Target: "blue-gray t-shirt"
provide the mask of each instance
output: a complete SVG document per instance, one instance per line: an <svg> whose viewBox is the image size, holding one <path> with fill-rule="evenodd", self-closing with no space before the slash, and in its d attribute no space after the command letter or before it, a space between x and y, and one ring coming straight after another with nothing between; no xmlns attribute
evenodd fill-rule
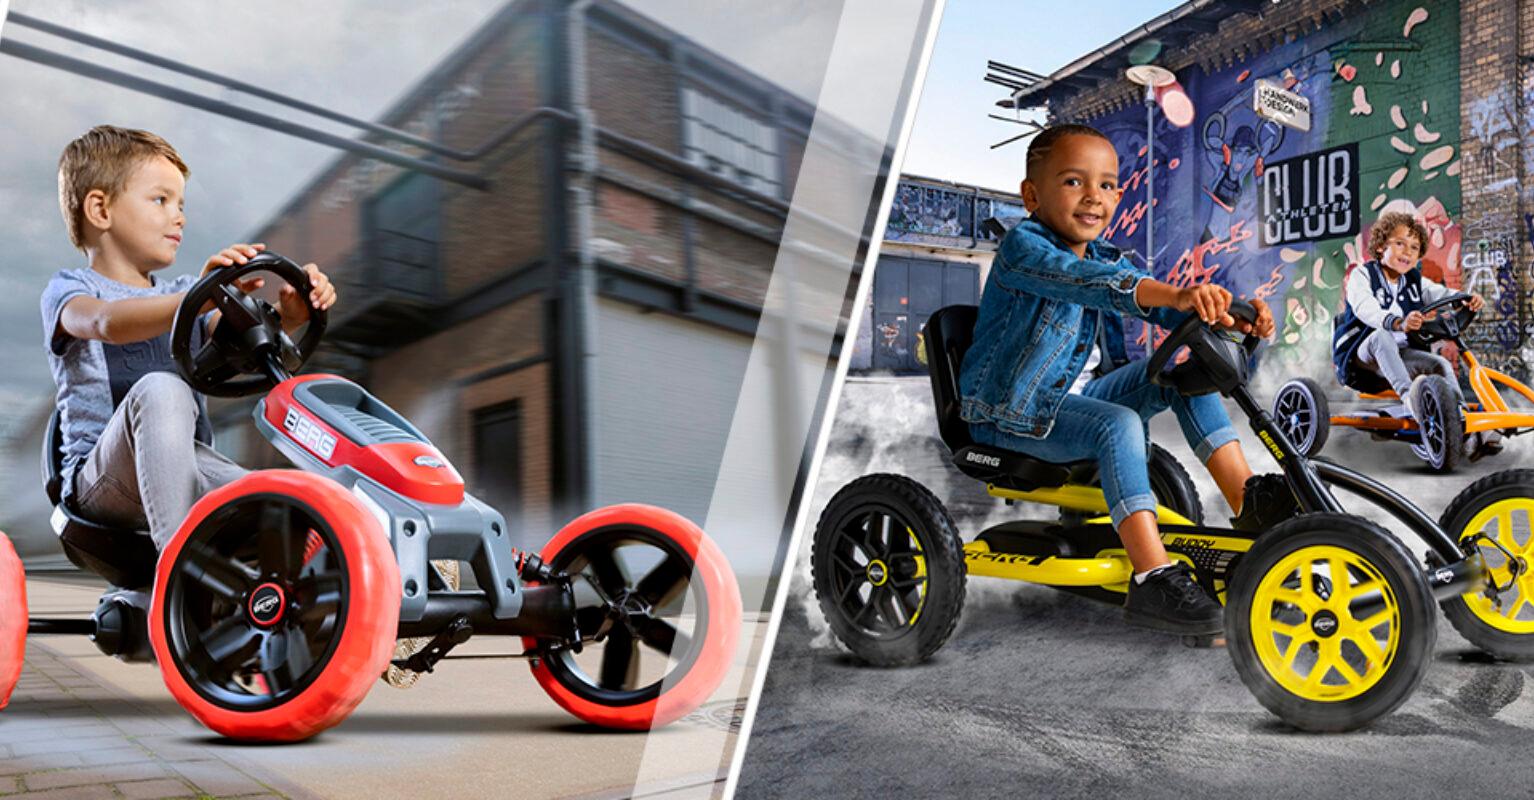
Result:
<svg viewBox="0 0 1534 800"><path fill-rule="evenodd" d="M58 271L49 282L42 295L41 304L45 342L50 368L57 386L56 405L60 415L63 461L63 492L66 497L73 496L74 475L97 442L115 410L129 389L148 372L177 372L171 353L169 332L145 341L116 345L97 340L81 340L70 335L60 323L63 307L77 296L90 296L105 301L187 292L199 278L190 274L164 281L151 274L152 287L136 287L111 280L88 268ZM199 412L195 438L211 445L212 437L204 398L198 394ZM193 333L192 352L196 352L205 337L206 317L200 317Z"/></svg>

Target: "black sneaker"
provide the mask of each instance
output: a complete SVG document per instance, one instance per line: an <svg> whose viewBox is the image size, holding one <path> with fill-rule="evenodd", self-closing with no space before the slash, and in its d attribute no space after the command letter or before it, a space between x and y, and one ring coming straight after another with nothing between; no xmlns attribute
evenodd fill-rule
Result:
<svg viewBox="0 0 1534 800"><path fill-rule="evenodd" d="M1243 531L1261 533L1301 513L1300 507L1285 477L1280 474L1262 474L1250 476L1244 487L1243 502L1239 515L1232 519L1232 528Z"/></svg>
<svg viewBox="0 0 1534 800"><path fill-rule="evenodd" d="M1188 635L1209 635L1223 632L1223 607L1195 582L1192 572L1186 565L1178 564L1151 573L1142 583L1131 580L1125 604L1125 618L1130 624L1157 630Z"/></svg>
<svg viewBox="0 0 1534 800"><path fill-rule="evenodd" d="M1466 453L1470 462L1475 463L1485 456L1498 454L1503 451L1504 445L1500 433L1494 430L1474 433L1466 437Z"/></svg>

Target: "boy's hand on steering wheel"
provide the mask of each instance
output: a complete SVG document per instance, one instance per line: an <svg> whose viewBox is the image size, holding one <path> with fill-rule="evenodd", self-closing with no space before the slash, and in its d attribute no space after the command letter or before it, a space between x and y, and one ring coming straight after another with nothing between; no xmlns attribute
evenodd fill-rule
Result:
<svg viewBox="0 0 1534 800"><path fill-rule="evenodd" d="M299 296L297 290L288 285L283 285L279 291L279 304L285 327L296 326L308 320L310 312L310 304L321 310L328 310L335 302L337 295L334 286L326 275L314 263L304 264L303 270L308 274L312 289L307 302Z"/></svg>
<svg viewBox="0 0 1534 800"><path fill-rule="evenodd" d="M1400 323L1400 330L1404 332L1410 332L1415 331L1421 328L1426 319L1420 311L1411 311Z"/></svg>
<svg viewBox="0 0 1534 800"><path fill-rule="evenodd" d="M208 258L199 277L204 277L209 273L217 269L246 263L266 248L262 242L253 244L233 244ZM264 279L257 276L236 281L239 291L249 293L264 286ZM199 310L198 314L204 314L215 308L214 304L210 301Z"/></svg>
<svg viewBox="0 0 1534 800"><path fill-rule="evenodd" d="M1467 304L1470 310L1474 312L1479 312L1484 307L1485 303L1484 299L1479 295L1470 295Z"/></svg>
<svg viewBox="0 0 1534 800"><path fill-rule="evenodd" d="M1232 327L1236 322L1228 313L1232 297L1231 293L1222 287L1212 284L1204 284L1181 288L1178 292L1175 308L1180 311L1191 311L1207 324L1215 326Z"/></svg>
<svg viewBox="0 0 1534 800"><path fill-rule="evenodd" d="M1258 314L1255 322L1249 323L1244 320L1236 319L1231 327L1244 334L1254 335L1261 339L1266 339L1274 335L1276 326L1271 310L1264 300L1253 298L1250 303Z"/></svg>

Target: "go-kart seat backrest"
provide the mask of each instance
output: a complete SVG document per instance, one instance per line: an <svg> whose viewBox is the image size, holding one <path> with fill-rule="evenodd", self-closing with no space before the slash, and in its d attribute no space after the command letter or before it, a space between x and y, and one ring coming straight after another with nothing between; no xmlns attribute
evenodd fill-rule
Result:
<svg viewBox="0 0 1534 800"><path fill-rule="evenodd" d="M958 384L958 379L964 356L971 344L978 308L971 305L953 305L939 309L930 316L923 330L923 338L940 435L951 451L957 453L962 449L973 444L967 423L959 416L961 399Z"/></svg>
<svg viewBox="0 0 1534 800"><path fill-rule="evenodd" d="M55 506L60 505L62 486L62 437L60 413L56 408L48 421L43 440L42 467L45 487L50 503Z"/></svg>
<svg viewBox="0 0 1534 800"><path fill-rule="evenodd" d="M953 454L955 466L971 477L1004 487L1025 491L1089 479L1093 465L1091 461L1069 464L1053 464L1013 451L976 444L971 437L968 424L960 416L961 399L958 384L958 378L965 354L971 345L978 308L969 304L943 307L930 316L923 332L923 339L941 438Z"/></svg>
<svg viewBox="0 0 1534 800"><path fill-rule="evenodd" d="M56 510L52 521L64 552L70 561L79 567L102 577L115 586L132 589L147 587L153 583L158 552L149 536L141 532L100 525L85 518L63 499L62 431L59 411L55 410L50 417L43 439L42 467L46 493Z"/></svg>

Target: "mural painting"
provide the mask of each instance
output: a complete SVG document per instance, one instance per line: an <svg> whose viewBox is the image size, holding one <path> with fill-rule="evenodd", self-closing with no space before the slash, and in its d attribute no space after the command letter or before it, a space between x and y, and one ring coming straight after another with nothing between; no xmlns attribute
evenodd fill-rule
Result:
<svg viewBox="0 0 1534 800"><path fill-rule="evenodd" d="M1347 270L1362 261L1371 222L1387 210L1409 210L1425 221L1432 238L1422 266L1427 277L1483 294L1489 305L1471 343L1487 362L1522 375L1527 342L1526 273L1516 265L1517 234L1534 238L1534 218L1522 233L1492 227L1466 235L1461 212L1459 12L1456 3L1411 1L1375 4L1324 28L1208 73L1194 66L1177 73L1197 111L1191 126L1176 129L1156 112L1155 164L1147 164L1145 108L1139 104L1088 122L1106 132L1120 153L1124 198L1106 235L1145 265L1146 216L1154 202L1154 272L1179 287L1213 281L1246 298L1264 298L1274 307L1279 336L1265 358L1287 374L1328 375L1332 321L1342 306L1341 290ZM1494 99L1471 108L1476 157L1489 161L1496 179L1516 182L1513 90L1502 103ZM1252 91L1260 78L1306 98L1312 107L1309 131L1286 128L1255 114ZM1166 333L1135 323L1125 332L1131 353L1143 353ZM1526 65L1521 91L1534 97L1534 72ZM1154 199L1147 198L1146 169L1155 168Z"/></svg>

